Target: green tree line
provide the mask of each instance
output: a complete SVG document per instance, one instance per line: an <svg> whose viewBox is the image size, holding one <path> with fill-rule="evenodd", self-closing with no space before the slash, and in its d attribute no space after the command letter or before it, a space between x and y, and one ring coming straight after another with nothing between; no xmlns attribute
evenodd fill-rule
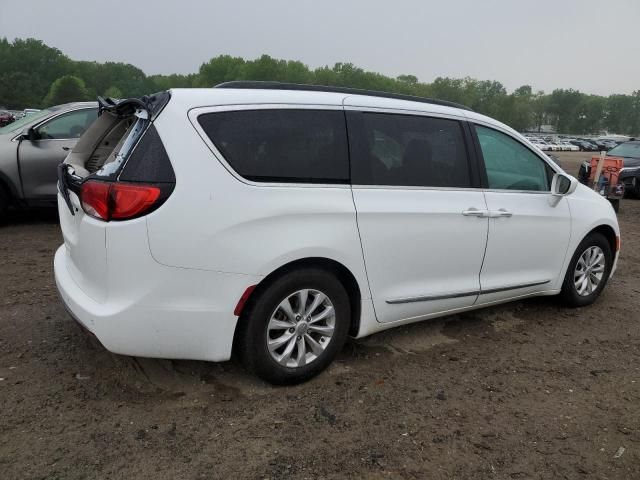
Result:
<svg viewBox="0 0 640 480"><path fill-rule="evenodd" d="M0 41L0 105L9 108L44 107L69 101L94 99L97 95L117 97L139 96L161 90L180 87L209 87L229 80L264 80L351 87L429 97L461 103L476 111L498 119L518 130L537 130L543 125L552 125L560 132L586 134L607 131L613 133L636 135L640 134L640 89L630 95L614 94L607 97L588 94L572 89L557 89L548 94L525 84L510 93L499 81L440 77L430 83L420 82L416 76L408 74L394 78L360 68L350 63L343 63L311 69L300 61L275 59L267 55L251 60L222 54L201 65L197 73L147 76L142 70L132 65L118 62L96 62L72 60L57 49L35 39L17 39L11 42L3 37Z"/></svg>

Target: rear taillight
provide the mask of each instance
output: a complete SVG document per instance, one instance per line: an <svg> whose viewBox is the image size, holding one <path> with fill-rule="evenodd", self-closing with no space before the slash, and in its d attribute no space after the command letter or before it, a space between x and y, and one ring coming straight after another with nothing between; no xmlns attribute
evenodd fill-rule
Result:
<svg viewBox="0 0 640 480"><path fill-rule="evenodd" d="M109 214L110 210L109 203L109 196L110 184L105 182L87 181L82 185L80 197L83 210L92 217L107 221L109 220Z"/></svg>
<svg viewBox="0 0 640 480"><path fill-rule="evenodd" d="M80 197L83 210L89 215L95 218L106 221L115 220L126 220L139 217L155 209L167 198L169 191L164 194L161 186L144 184L138 184L89 180L83 183L81 188Z"/></svg>
<svg viewBox="0 0 640 480"><path fill-rule="evenodd" d="M156 186L114 183L111 187L110 194L112 201L113 209L111 213L111 219L120 220L134 218L143 214L154 206L160 195L160 189Z"/></svg>

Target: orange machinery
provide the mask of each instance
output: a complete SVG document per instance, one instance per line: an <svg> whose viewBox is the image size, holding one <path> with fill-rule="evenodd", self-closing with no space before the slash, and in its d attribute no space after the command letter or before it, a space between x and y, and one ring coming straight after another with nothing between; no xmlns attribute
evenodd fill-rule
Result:
<svg viewBox="0 0 640 480"><path fill-rule="evenodd" d="M601 168L600 176L605 178L610 186L613 186L618 184L619 173L623 166L623 159L614 157L605 157L603 163L602 170ZM594 185L595 177L600 157L593 156L591 160L589 181L591 185ZM601 179L598 179L600 184Z"/></svg>
<svg viewBox="0 0 640 480"><path fill-rule="evenodd" d="M588 185L601 195L607 198L611 203L615 211L618 212L620 200L624 197L624 185L619 182L619 177L620 171L623 167L623 159L614 157L598 157L591 158ZM600 169L597 168L602 160L602 165Z"/></svg>

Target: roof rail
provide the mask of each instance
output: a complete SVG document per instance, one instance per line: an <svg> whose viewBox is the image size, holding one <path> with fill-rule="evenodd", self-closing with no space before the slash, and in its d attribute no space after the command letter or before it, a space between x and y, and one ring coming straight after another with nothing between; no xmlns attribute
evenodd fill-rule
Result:
<svg viewBox="0 0 640 480"><path fill-rule="evenodd" d="M214 86L214 88L253 89L285 90L310 91L340 93L358 95L363 95L432 104L451 107L471 111L469 107L452 102L424 97L386 92L354 88L331 86L291 83L271 81L229 81Z"/></svg>

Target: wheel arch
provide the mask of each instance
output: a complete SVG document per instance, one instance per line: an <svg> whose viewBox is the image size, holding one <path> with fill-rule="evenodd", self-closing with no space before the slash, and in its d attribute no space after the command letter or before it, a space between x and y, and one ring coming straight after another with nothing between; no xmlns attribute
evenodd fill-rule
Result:
<svg viewBox="0 0 640 480"><path fill-rule="evenodd" d="M584 235L583 239L593 233L599 233L603 235L607 240L611 248L611 251L614 257L618 249L618 237L614 229L610 225L602 224L590 230L586 235Z"/></svg>
<svg viewBox="0 0 640 480"><path fill-rule="evenodd" d="M324 257L307 257L291 261L277 268L263 278L252 290L246 299L237 323L234 334L233 345L232 351L237 351L236 344L241 335L243 325L246 323L247 313L252 302L276 279L292 271L305 268L320 268L329 272L336 276L348 293L351 310L351 316L349 330L349 335L355 337L358 333L360 329L360 325L362 304L362 295L360 286L352 272L343 264L335 260Z"/></svg>

